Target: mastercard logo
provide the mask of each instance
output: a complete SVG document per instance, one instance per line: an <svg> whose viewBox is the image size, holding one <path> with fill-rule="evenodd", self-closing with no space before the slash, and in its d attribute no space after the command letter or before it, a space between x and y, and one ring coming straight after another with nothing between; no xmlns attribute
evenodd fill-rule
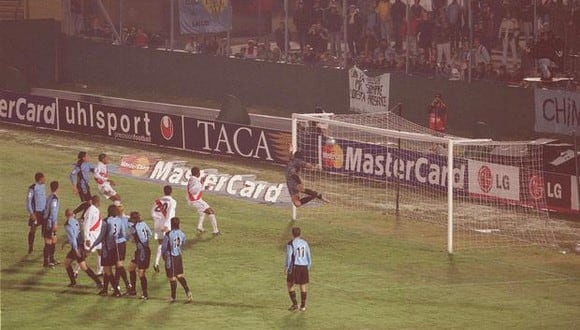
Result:
<svg viewBox="0 0 580 330"><path fill-rule="evenodd" d="M344 161L344 153L342 149L339 144L333 143L335 144L327 144L323 146L322 151L322 155L323 167L328 168L332 168L339 169L343 167Z"/></svg>
<svg viewBox="0 0 580 330"><path fill-rule="evenodd" d="M146 156L134 155L130 155L122 157L119 169L120 173L136 176L145 176L150 170L155 163L157 161Z"/></svg>

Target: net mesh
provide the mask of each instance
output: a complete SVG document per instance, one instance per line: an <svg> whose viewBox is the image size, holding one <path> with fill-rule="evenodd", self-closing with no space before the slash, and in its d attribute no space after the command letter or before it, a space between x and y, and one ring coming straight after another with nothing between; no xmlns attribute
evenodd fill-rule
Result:
<svg viewBox="0 0 580 330"><path fill-rule="evenodd" d="M542 174L542 146L526 142L480 142L476 144L464 139L442 135L389 112L382 113L347 115L315 115L299 119L296 133L297 149L303 152L307 161L318 166L320 170L305 171L302 175L306 187L322 193L332 203L325 207L320 201L315 201L298 210L298 218L318 218L322 213L356 217L369 211L395 217L401 221L415 221L432 224L442 228L447 228L447 175L453 175L453 228L455 249L490 247L539 245L546 246L571 246L580 240L580 232L563 221L550 218L547 209ZM447 139L454 140L454 164L452 172L448 170ZM415 133L417 135L399 134L395 131Z"/></svg>

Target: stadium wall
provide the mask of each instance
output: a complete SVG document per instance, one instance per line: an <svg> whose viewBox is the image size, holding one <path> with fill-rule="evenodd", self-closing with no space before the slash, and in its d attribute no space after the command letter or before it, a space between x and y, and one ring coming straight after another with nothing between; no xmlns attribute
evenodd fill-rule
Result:
<svg viewBox="0 0 580 330"><path fill-rule="evenodd" d="M448 131L453 135L481 138L491 137L496 140L511 139L527 139L536 137L534 130L534 89L516 88L511 88L502 83L490 81L475 81L470 84L460 81L450 81L442 79L431 79L395 73L391 75L391 104L403 103L403 117L427 127L427 110L436 93L441 93L449 108L448 121Z"/></svg>
<svg viewBox="0 0 580 330"><path fill-rule="evenodd" d="M4 71L6 67L12 67L20 71L28 82L34 84L42 84L53 83L58 80L58 38L60 31L60 23L52 19L39 19L37 20L15 21L0 21L0 72ZM12 82L8 81L1 84L10 86Z"/></svg>
<svg viewBox="0 0 580 330"><path fill-rule="evenodd" d="M101 44L81 39L67 39L65 43L63 65L63 80L67 82L81 82L103 84L119 89L120 93L127 89L151 91L181 96L191 96L220 101L228 94L236 96L246 105L271 107L287 110L288 116L293 112L311 112L316 104L335 112L342 113L348 111L348 89L346 72L341 70L295 65L282 65L268 62L250 61L215 56L199 55L194 56L181 52L168 52L150 49L140 49L132 47Z"/></svg>
<svg viewBox="0 0 580 330"><path fill-rule="evenodd" d="M271 107L285 111L289 117L292 112L311 112L316 104L331 112L343 113L348 111L348 84L347 73L343 70L297 65L282 65L274 63L234 59L214 56L192 55L180 52L170 52L94 43L86 40L68 39L66 43L64 66L64 79L68 82L82 82L102 84L117 87L122 95L124 90L142 90L184 96L191 96L219 101L227 94L232 94L241 99L245 105ZM462 82L430 79L400 74L391 74L391 104L402 103L404 107L404 117L418 123L426 125L427 108L436 92L442 93L450 109L449 122L449 132L457 135L478 137L483 135L492 136L496 139L523 139L538 136L534 132L534 102L533 89L510 88L496 82L479 81L468 84Z"/></svg>

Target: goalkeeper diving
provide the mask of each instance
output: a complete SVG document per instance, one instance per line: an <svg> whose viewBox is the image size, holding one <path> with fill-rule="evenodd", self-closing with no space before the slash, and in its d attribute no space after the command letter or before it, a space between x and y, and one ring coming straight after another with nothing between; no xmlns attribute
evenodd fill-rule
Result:
<svg viewBox="0 0 580 330"><path fill-rule="evenodd" d="M328 204L329 201L320 193L311 189L305 188L302 180L299 175L302 169L315 169L316 167L304 160L304 154L300 151L296 151L293 156L287 164L285 176L288 190L291 196L294 206L299 207L304 205L316 198ZM301 195L305 195L304 197L300 198Z"/></svg>

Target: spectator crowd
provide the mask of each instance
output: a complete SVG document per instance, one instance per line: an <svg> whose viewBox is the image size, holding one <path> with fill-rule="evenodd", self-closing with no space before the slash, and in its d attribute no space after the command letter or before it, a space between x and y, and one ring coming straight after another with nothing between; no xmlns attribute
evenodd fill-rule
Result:
<svg viewBox="0 0 580 330"><path fill-rule="evenodd" d="M562 72L566 55L580 53L580 0L539 0L534 11L533 0L476 0L472 2L471 15L473 43L469 42L470 31L467 1L449 0L432 0L428 8L419 0L408 6L400 0L349 0L345 19L343 15L342 1L324 0L298 0L292 18L295 31L293 37L301 51L292 54L288 60L311 64L338 66L342 63L341 56L346 56L350 64L356 64L361 68L379 70L406 70L444 77L456 80L465 79L470 65L473 79L521 80L524 76L534 75L537 67L543 78L550 79L554 74L554 70ZM284 27L283 22L274 33L278 53L284 53ZM346 21L346 41L342 26ZM343 42L347 45L341 48Z"/></svg>
<svg viewBox="0 0 580 330"><path fill-rule="evenodd" d="M521 81L523 77L539 75L546 80L558 75L577 74L580 65L570 65L580 53L580 0L538 0L534 9L534 0L472 0L470 12L466 0L411 0L409 5L401 0L348 0L344 9L342 0L296 0L289 21L289 40L286 44L286 26L282 20L272 33L260 39L250 39L232 53L225 35L213 34L181 37L183 50L194 54L233 55L241 58L336 67L355 64L361 68L379 71L405 71L456 80L466 80L470 71L472 79L493 79L509 81ZM123 29L115 42L138 47L168 47L168 38L160 33L148 32L140 28L131 27ZM116 40L110 28L97 17L91 17L81 32L85 36Z"/></svg>

